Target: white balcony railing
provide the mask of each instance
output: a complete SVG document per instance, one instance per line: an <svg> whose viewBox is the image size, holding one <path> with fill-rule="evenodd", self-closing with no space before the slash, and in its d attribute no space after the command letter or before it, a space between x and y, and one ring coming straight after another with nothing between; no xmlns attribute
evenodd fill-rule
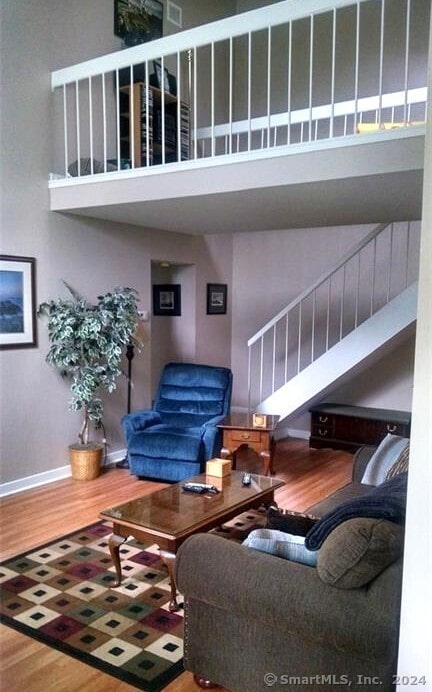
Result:
<svg viewBox="0 0 432 692"><path fill-rule="evenodd" d="M53 72L52 89L56 92L53 169L62 178L96 175L128 174L125 169L153 170L162 165L190 166L200 159L224 155L235 156L302 143L361 134L366 131L411 127L424 123L426 117L427 27L429 19L428 2L416 0L287 0Z"/></svg>
<svg viewBox="0 0 432 692"><path fill-rule="evenodd" d="M311 286L292 301L254 335L248 341L248 376L249 410L256 410L259 404L323 355L417 280L419 255L419 223L401 222L381 225L374 229Z"/></svg>

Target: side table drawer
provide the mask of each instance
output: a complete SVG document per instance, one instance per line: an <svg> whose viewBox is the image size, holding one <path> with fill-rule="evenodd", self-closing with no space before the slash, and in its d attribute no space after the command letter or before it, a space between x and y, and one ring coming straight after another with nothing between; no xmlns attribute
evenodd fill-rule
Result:
<svg viewBox="0 0 432 692"><path fill-rule="evenodd" d="M312 414L311 427L311 433L313 437L328 439L334 438L335 421L335 417L331 414L327 414L324 412L315 412Z"/></svg>
<svg viewBox="0 0 432 692"><path fill-rule="evenodd" d="M323 424L319 425L313 425L312 428L312 435L317 437L324 438L332 438L333 436L333 427L329 427Z"/></svg>
<svg viewBox="0 0 432 692"><path fill-rule="evenodd" d="M387 422L384 427L384 431L385 435L389 433L397 435L404 437L409 437L409 430L407 425L402 423L395 423Z"/></svg>
<svg viewBox="0 0 432 692"><path fill-rule="evenodd" d="M312 414L312 421L313 425L324 425L328 427L334 427L335 421L335 416L333 415L327 414L323 412L321 413L316 413Z"/></svg>
<svg viewBox="0 0 432 692"><path fill-rule="evenodd" d="M393 423L389 421L385 421L361 418L341 417L337 419L335 427L335 439L355 441L360 444L366 444L377 445L389 433L406 436L406 426L401 423Z"/></svg>
<svg viewBox="0 0 432 692"><path fill-rule="evenodd" d="M261 442L261 431L245 430L230 430L229 433L229 439L236 442L245 442L243 443L252 442Z"/></svg>

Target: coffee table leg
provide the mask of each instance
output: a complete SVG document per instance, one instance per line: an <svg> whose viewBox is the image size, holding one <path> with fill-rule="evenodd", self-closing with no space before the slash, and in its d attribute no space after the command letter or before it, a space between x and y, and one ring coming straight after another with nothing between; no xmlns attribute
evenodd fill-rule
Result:
<svg viewBox="0 0 432 692"><path fill-rule="evenodd" d="M165 550L159 549L160 554L161 558L165 565L166 565L169 577L171 593L171 599L169 605L169 612L175 612L181 609L177 602L177 591L174 576L174 571L175 555L170 552Z"/></svg>
<svg viewBox="0 0 432 692"><path fill-rule="evenodd" d="M120 586L122 579L121 567L119 550L121 545L126 541L126 537L121 536L116 534L112 534L109 538L108 543L111 556L115 567L117 578L116 583L112 586L116 587Z"/></svg>

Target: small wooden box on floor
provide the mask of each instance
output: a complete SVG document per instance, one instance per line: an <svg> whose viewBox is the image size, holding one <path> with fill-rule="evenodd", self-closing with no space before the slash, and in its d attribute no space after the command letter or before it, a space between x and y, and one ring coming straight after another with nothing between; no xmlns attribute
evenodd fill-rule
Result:
<svg viewBox="0 0 432 692"><path fill-rule="evenodd" d="M232 465L232 461L216 458L206 461L206 474L217 477L223 477L228 475L231 473Z"/></svg>

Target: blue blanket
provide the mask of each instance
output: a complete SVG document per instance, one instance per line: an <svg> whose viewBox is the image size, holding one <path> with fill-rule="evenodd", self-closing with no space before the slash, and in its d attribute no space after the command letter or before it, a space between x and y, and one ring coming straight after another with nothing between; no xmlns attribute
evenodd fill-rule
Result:
<svg viewBox="0 0 432 692"><path fill-rule="evenodd" d="M383 518L403 525L405 519L407 484L407 473L401 473L378 486L365 495L346 502L340 505L319 520L307 534L305 540L305 547L310 550L318 550L331 531L346 520L358 517Z"/></svg>

